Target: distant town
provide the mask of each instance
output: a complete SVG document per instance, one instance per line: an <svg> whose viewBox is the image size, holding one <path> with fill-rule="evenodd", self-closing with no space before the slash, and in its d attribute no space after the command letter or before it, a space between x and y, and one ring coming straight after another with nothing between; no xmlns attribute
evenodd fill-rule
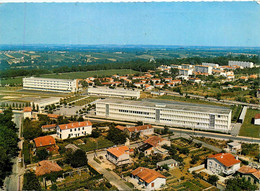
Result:
<svg viewBox="0 0 260 191"><path fill-rule="evenodd" d="M18 147L14 146L15 142L8 144L0 141L14 156L17 151L18 155L15 159L15 176L8 179L11 183L4 182L7 189L22 190L83 190L213 190L255 190L259 188L260 176L260 155L259 151L260 135L260 121L259 100L260 96L259 81L259 65L249 61L228 60L228 65L204 62L200 64L161 64L153 70L142 72L135 72L131 70L106 70L112 73L104 76L96 71L93 76L70 79L60 78L60 74L44 77L31 76L22 78L22 86L18 84L14 85L6 84L1 87L0 119L2 123L11 124L13 129L16 123L15 134L9 134L4 139L17 140ZM158 60L150 59L149 64L155 64ZM8 132L7 128L4 133Z"/></svg>

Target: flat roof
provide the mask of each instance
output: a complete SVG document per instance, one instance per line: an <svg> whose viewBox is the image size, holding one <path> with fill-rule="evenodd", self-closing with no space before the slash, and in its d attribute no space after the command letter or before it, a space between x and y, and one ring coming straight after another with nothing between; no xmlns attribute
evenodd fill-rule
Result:
<svg viewBox="0 0 260 191"><path fill-rule="evenodd" d="M55 81L59 81L64 82L73 81L76 79L63 79L51 78L47 78L33 77L26 77L22 79L28 79L43 80L47 80L52 81L50 80Z"/></svg>
<svg viewBox="0 0 260 191"><path fill-rule="evenodd" d="M110 103L126 105L133 105L147 107L153 107L159 108L172 109L188 111L195 111L207 113L227 114L231 113L231 109L224 107L211 105L199 104L188 103L173 101L162 100L152 99L144 99L140 101L127 100L119 99L108 98L106 99L98 100L97 103L101 102L102 103Z"/></svg>

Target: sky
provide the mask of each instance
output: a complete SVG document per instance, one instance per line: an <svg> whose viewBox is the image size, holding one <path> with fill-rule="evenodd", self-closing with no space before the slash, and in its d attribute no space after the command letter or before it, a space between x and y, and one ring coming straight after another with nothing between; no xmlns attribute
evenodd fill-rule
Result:
<svg viewBox="0 0 260 191"><path fill-rule="evenodd" d="M192 46L237 46L260 47L260 5L255 2L171 2L160 3L155 3L8 3L0 4L0 44L77 44L96 45L100 44L137 45L169 45Z"/></svg>

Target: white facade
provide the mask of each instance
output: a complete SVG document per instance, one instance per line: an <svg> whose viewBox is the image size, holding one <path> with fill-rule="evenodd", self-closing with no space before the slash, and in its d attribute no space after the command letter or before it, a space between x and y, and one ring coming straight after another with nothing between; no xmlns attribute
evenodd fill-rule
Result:
<svg viewBox="0 0 260 191"><path fill-rule="evenodd" d="M128 151L125 153L119 156L118 157L107 151L106 157L107 159L108 160L114 164L118 166L125 164L131 163L130 162L130 160L129 151Z"/></svg>
<svg viewBox="0 0 260 191"><path fill-rule="evenodd" d="M215 131L228 132L231 128L231 115L232 111L227 108L208 105L196 104L184 103L180 102L157 100L149 100L135 101L115 99L105 99L96 101L96 115L108 118L125 120L130 121L142 121L146 123L173 126L196 129L209 130Z"/></svg>
<svg viewBox="0 0 260 191"><path fill-rule="evenodd" d="M139 99L140 97L140 90L132 90L120 88L113 89L107 88L98 87L100 88L88 88L87 92L89 96L90 95L106 96L113 97L131 98L134 98Z"/></svg>
<svg viewBox="0 0 260 191"><path fill-rule="evenodd" d="M192 71L194 70L190 69L179 69L179 75L182 76L187 76L192 75Z"/></svg>
<svg viewBox="0 0 260 191"><path fill-rule="evenodd" d="M254 119L254 124L256 125L260 125L260 118L256 119Z"/></svg>
<svg viewBox="0 0 260 191"><path fill-rule="evenodd" d="M217 67L218 69L219 65L220 64L210 63L202 63L203 66L206 66Z"/></svg>
<svg viewBox="0 0 260 191"><path fill-rule="evenodd" d="M240 163L234 164L233 166L229 167L224 166L224 165L214 158L208 158L207 161L207 169L214 173L215 174L219 174L224 173L222 174L229 175L234 174L240 167Z"/></svg>
<svg viewBox="0 0 260 191"><path fill-rule="evenodd" d="M88 135L92 133L92 125L91 123L87 123L83 124L85 122L76 122L72 124L74 124L74 127L71 126L72 123L68 124L58 125L56 130L57 136L58 139L62 139L62 140L70 138L81 137L79 136L84 136ZM76 125L76 123L80 123L81 125Z"/></svg>
<svg viewBox="0 0 260 191"><path fill-rule="evenodd" d="M151 182L149 183L146 182L142 180L137 176L132 176L132 177L136 182L138 184L144 187L146 191L147 190L156 190L161 188L161 187L166 185L166 178L157 178Z"/></svg>
<svg viewBox="0 0 260 191"><path fill-rule="evenodd" d="M234 66L235 65L245 68L253 68L254 67L254 63L252 62L237 61L229 61L228 64L230 66Z"/></svg>
<svg viewBox="0 0 260 191"><path fill-rule="evenodd" d="M34 103L35 107L38 106L40 111L44 110L45 106L59 103L61 98L62 97L52 97L48 98L42 99L32 102L31 103L32 106Z"/></svg>
<svg viewBox="0 0 260 191"><path fill-rule="evenodd" d="M196 65L195 64L195 68L194 71L196 72L205 73L209 73L207 74L212 75L212 71L213 67L211 66Z"/></svg>
<svg viewBox="0 0 260 191"><path fill-rule="evenodd" d="M32 117L32 112L24 112L23 115L24 115L24 119L28 118L31 119Z"/></svg>
<svg viewBox="0 0 260 191"><path fill-rule="evenodd" d="M64 93L77 92L78 90L78 84L77 80L63 79L42 78L31 77L27 78L23 78L23 89L28 90L48 91L53 92L60 92Z"/></svg>

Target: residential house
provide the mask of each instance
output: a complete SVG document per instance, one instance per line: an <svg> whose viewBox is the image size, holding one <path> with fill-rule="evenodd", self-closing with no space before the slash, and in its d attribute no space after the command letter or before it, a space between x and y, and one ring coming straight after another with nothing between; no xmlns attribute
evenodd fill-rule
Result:
<svg viewBox="0 0 260 191"><path fill-rule="evenodd" d="M168 159L170 160L167 160L159 162L156 164L157 168L162 169L163 166L166 165L170 168L178 167L179 166L179 162L177 162L177 161L173 159Z"/></svg>
<svg viewBox="0 0 260 191"><path fill-rule="evenodd" d="M165 185L166 185L166 177L158 172L152 169L147 168L143 167L138 167L138 168L133 171L132 170L131 176L134 181L140 185L141 185L147 190L155 190L160 188Z"/></svg>
<svg viewBox="0 0 260 191"><path fill-rule="evenodd" d="M187 76L192 75L193 70L191 69L179 69L179 75L182 76Z"/></svg>
<svg viewBox="0 0 260 191"><path fill-rule="evenodd" d="M55 114L48 114L47 116L51 119L59 119L57 118L61 115Z"/></svg>
<svg viewBox="0 0 260 191"><path fill-rule="evenodd" d="M189 81L191 81L193 83L200 83L201 81L201 79L197 78L190 78Z"/></svg>
<svg viewBox="0 0 260 191"><path fill-rule="evenodd" d="M241 161L236 157L229 153L221 153L213 155L212 155L208 157L207 162L207 169L216 174L220 174L229 175L234 174L240 167L240 165Z"/></svg>
<svg viewBox="0 0 260 191"><path fill-rule="evenodd" d="M125 164L127 164L131 162L130 159L129 152L129 148L126 146L121 146L117 147L114 147L107 149L107 153L106 156L107 160L108 160L114 164L118 166Z"/></svg>
<svg viewBox="0 0 260 191"><path fill-rule="evenodd" d="M153 87L159 88L163 88L165 84L163 83L158 83L153 85L155 86Z"/></svg>
<svg viewBox="0 0 260 191"><path fill-rule="evenodd" d="M53 137L49 135L47 136L38 137L33 140L35 148L34 151L38 149L44 148L49 152L58 152L59 147L56 145L56 141L55 141L54 137Z"/></svg>
<svg viewBox="0 0 260 191"><path fill-rule="evenodd" d="M41 128L43 132L53 131L56 130L57 125L55 124L51 124L47 125L42 125Z"/></svg>
<svg viewBox="0 0 260 191"><path fill-rule="evenodd" d="M24 119L27 118L31 119L32 117L32 108L30 107L24 107L23 111L24 117Z"/></svg>
<svg viewBox="0 0 260 191"><path fill-rule="evenodd" d="M58 172L62 171L62 169L56 162L45 160L38 162L37 166L36 167L36 173L35 171L36 176L41 176L52 173L53 172Z"/></svg>
<svg viewBox="0 0 260 191"><path fill-rule="evenodd" d="M145 155L149 155L153 153L159 153L163 155L165 155L169 152L165 149L161 147L164 145L170 146L171 144L171 142L158 136L153 136L144 141L144 144L139 147L138 148L139 151L144 153Z"/></svg>
<svg viewBox="0 0 260 191"><path fill-rule="evenodd" d="M243 166L237 171L237 175L242 178L246 178L244 179L248 181L252 184L255 184L259 189L260 183L260 170L258 169L253 168L249 166Z"/></svg>
<svg viewBox="0 0 260 191"><path fill-rule="evenodd" d="M67 124L58 125L57 128L56 132L57 134L57 138L62 139L74 138L77 137L84 136L88 135L92 133L92 123L89 121L85 121L81 122L74 122Z"/></svg>
<svg viewBox="0 0 260 191"><path fill-rule="evenodd" d="M260 125L260 113L258 114L256 114L254 118L254 124L256 125Z"/></svg>
<svg viewBox="0 0 260 191"><path fill-rule="evenodd" d="M241 143L240 143L236 141L232 141L234 142L227 143L227 150L232 153L239 153L237 152L241 151Z"/></svg>
<svg viewBox="0 0 260 191"><path fill-rule="evenodd" d="M125 128L124 130L129 137L131 137L133 133L140 133L141 138L143 136L148 136L154 134L154 127L153 129L152 125L141 125L143 126L139 126L129 127Z"/></svg>

